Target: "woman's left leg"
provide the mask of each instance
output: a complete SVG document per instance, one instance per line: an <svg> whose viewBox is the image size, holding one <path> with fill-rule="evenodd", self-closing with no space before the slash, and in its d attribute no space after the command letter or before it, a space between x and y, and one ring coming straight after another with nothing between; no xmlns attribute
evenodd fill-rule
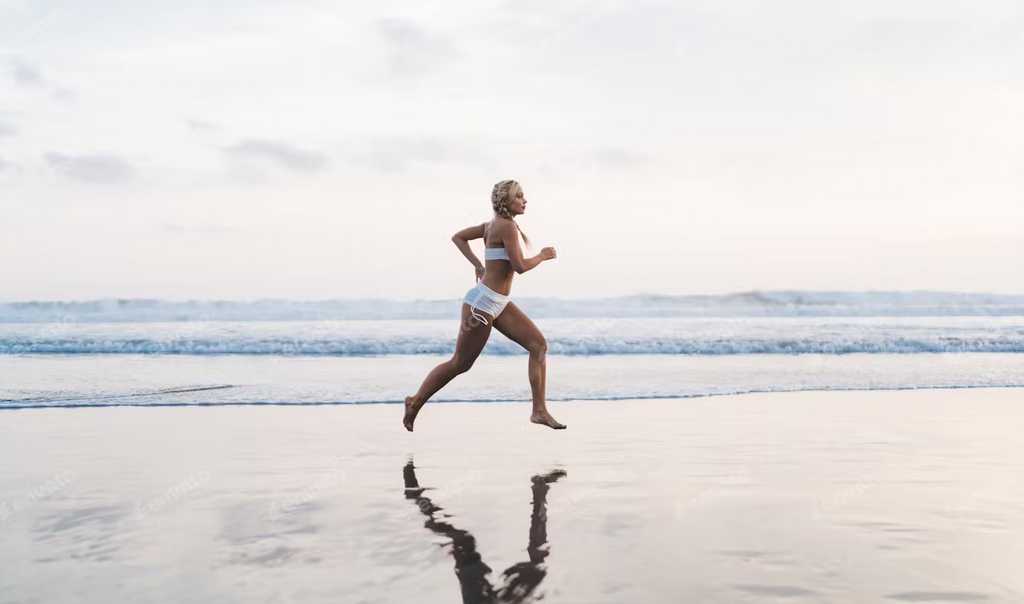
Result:
<svg viewBox="0 0 1024 604"><path fill-rule="evenodd" d="M489 313L471 308L469 304L463 303L459 335L457 339L455 353L451 359L436 366L425 378L417 394L405 399L405 411L403 423L407 430L413 431L414 421L420 409L428 399L458 375L464 373L470 369L482 351L488 339L493 319ZM484 320L478 319L474 312L483 316Z"/></svg>
<svg viewBox="0 0 1024 604"><path fill-rule="evenodd" d="M510 300L499 315L493 321L493 327L511 340L522 346L530 353L528 371L533 398L532 422L545 425L557 429L565 429L565 425L557 422L546 409L546 362L547 342L541 332L529 317Z"/></svg>

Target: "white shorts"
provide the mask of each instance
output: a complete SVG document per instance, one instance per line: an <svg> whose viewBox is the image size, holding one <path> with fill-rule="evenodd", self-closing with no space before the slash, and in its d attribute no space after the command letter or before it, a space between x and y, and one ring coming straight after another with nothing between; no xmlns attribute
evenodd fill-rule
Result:
<svg viewBox="0 0 1024 604"><path fill-rule="evenodd" d="M480 320L485 324L488 324L486 317L475 312L475 309L485 312L496 318L503 311L509 300L509 296L496 293L481 282L479 282L465 295L464 302L470 305L473 316Z"/></svg>

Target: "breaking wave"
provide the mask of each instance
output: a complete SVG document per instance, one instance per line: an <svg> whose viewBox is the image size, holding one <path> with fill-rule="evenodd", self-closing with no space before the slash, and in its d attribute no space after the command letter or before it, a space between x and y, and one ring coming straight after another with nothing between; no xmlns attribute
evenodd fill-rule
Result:
<svg viewBox="0 0 1024 604"><path fill-rule="evenodd" d="M939 336L924 338L891 337L835 338L745 338L723 339L659 338L627 340L616 338L548 338L548 353L559 355L631 355L635 354L702 355L901 353L1024 353L1024 333L1009 336L963 338ZM235 338L229 339L183 339L165 340L141 338L123 339L0 339L0 354L117 354L367 356L389 355L452 354L455 349L455 337L448 336L443 338L385 338L316 340ZM491 339L483 354L496 355L527 354L519 345L507 340Z"/></svg>
<svg viewBox="0 0 1024 604"><path fill-rule="evenodd" d="M844 292L755 291L724 295L639 295L609 298L575 299L513 297L516 303L533 318L638 317L830 317L907 316L1024 316L1024 295L1008 295L921 291L899 292ZM419 300L409 301L378 299L295 301L270 299L250 301L174 301L154 299L106 299L74 302L42 301L0 303L0 323L256 321L443 319L458 316L462 297L445 300Z"/></svg>

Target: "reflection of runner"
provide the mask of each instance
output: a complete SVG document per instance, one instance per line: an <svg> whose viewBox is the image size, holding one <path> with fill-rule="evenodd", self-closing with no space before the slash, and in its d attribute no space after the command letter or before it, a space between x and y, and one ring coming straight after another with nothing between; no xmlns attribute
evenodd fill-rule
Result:
<svg viewBox="0 0 1024 604"><path fill-rule="evenodd" d="M487 577L493 570L483 562L476 548L476 541L472 534L435 518L435 513L442 509L422 494L426 489L419 486L411 459L404 468L405 497L414 501L422 513L428 517L425 527L452 540L452 555L455 560L455 572L460 584L464 604L508 603L521 603L540 599L531 595L547 574L543 561L548 555L546 525L546 498L550 485L566 474L565 470L557 470L532 477L533 504L528 549L529 561L515 564L503 572L504 584L496 589Z"/></svg>

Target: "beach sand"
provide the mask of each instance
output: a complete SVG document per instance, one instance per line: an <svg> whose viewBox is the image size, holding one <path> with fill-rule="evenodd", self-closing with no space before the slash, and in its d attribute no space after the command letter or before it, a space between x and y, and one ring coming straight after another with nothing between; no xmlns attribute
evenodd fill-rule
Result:
<svg viewBox="0 0 1024 604"><path fill-rule="evenodd" d="M455 602L543 598L552 603L751 602L1024 602L1024 439L1024 389L973 389L756 394L690 399L552 403L551 410L569 429L559 432L528 424L528 403L427 404L412 435L401 429L401 405L52 409L0 411L0 603L201 602Z"/></svg>

